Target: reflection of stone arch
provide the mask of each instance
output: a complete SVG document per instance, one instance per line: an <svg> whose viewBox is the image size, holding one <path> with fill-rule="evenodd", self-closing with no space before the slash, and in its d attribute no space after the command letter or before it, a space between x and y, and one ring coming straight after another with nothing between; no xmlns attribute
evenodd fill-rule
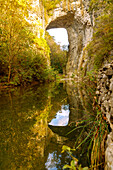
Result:
<svg viewBox="0 0 113 170"><path fill-rule="evenodd" d="M73 123L74 122L83 120L86 116L90 116L91 114L91 108L89 106L89 105L91 106L92 105L92 101L90 97L89 98L89 93L87 91L86 86L85 88L81 87L82 86L77 83L78 84L73 84L70 79L70 81L67 81L67 83L65 85L68 96L68 99L70 107L70 112L69 123ZM90 109L89 111L89 107Z"/></svg>
<svg viewBox="0 0 113 170"><path fill-rule="evenodd" d="M86 113L90 113L89 112L87 108L87 102L86 98L88 98L89 97L84 89L83 91L81 87L78 83L78 91L82 105L84 109L86 112Z"/></svg>

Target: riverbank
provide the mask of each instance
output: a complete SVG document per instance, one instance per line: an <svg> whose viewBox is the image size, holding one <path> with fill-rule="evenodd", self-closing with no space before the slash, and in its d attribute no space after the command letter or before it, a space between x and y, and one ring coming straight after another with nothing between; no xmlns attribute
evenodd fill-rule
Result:
<svg viewBox="0 0 113 170"><path fill-rule="evenodd" d="M95 82L92 81L87 78L88 79L81 78L81 81L76 78L65 78L61 76L58 77L60 77L59 81L54 82L48 83L46 82L45 84L47 89L47 85L49 87L54 87L59 84L60 83L63 84L63 88L66 89L68 96L68 101L70 101L70 108L71 114L73 118L72 119L70 115L72 122L69 122L70 126L76 126L79 130L79 126L83 125L80 123L84 121L85 121L85 123L83 127L86 127L86 124L89 124L89 118L91 118L92 125L89 129L89 125L88 128L88 132L85 132L86 137L94 139L93 138L95 136L101 135L98 138L91 142L95 144L95 141L100 140L102 134L104 135L103 137L105 140L104 130L101 133L101 128L103 128L104 127L105 119L103 119L103 114L99 111L93 109L96 109L96 105L98 108L97 98L95 98L95 91L96 89L95 84L96 86ZM34 87L32 86L37 86L42 89L44 85L43 83L41 84L37 82L35 82L25 86L25 88L28 92L29 90L30 89ZM83 107L85 111L81 114L83 114L83 118L79 118L79 113L80 115L79 109L82 107ZM16 87L17 90L19 88L16 86L4 86L0 89L5 89L9 88L11 89ZM101 151L105 149L105 147L106 146L102 145ZM90 137L90 131L92 131L94 135L92 138L92 136L92 134ZM86 139L81 140L81 142L83 142L83 147L84 145L84 140ZM78 104L78 103L82 102L82 106ZM105 151L103 151L102 154L103 157L105 152ZM75 116L76 114L78 117L77 119ZM92 117L94 121L93 123L92 121ZM12 96L12 91L10 95ZM55 100L59 100L58 98ZM103 142L102 143L106 141L101 141ZM95 153L94 149L93 151ZM58 82L58 84L56 83L57 82ZM83 119L86 118L85 120ZM100 125L101 122L101 127ZM74 135L75 131L73 134ZM101 157L101 152L100 155ZM20 87L22 87L21 85ZM90 112L89 110L90 108ZM88 119L88 123L87 121ZM97 130L98 128L98 132ZM99 147L98 149L100 149ZM42 102L43 104L43 101ZM106 124L105 125L106 127ZM99 150L98 151L99 153Z"/></svg>

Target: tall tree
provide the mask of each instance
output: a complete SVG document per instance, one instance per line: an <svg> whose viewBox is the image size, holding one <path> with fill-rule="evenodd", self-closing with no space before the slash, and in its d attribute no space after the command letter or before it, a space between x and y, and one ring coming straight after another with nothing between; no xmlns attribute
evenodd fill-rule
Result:
<svg viewBox="0 0 113 170"><path fill-rule="evenodd" d="M43 30L39 21L39 19L34 20L36 21L35 23L30 20L29 15L36 9L33 9L33 4L31 0L3 0L5 1L0 1L0 7L1 5L0 12L0 60L2 64L1 65L1 70L4 66L4 62L5 64L5 70L8 83L10 82L11 78L13 78L17 74L19 70L22 65L22 60L27 62L26 63L27 65L28 61L28 57L30 63L30 59L32 63L33 58L39 55L40 56L41 55L44 59L45 57L46 65L49 65L49 47L48 47L46 42L43 38L42 36L43 34ZM37 29L40 33L39 37L38 35L37 37L36 31Z"/></svg>

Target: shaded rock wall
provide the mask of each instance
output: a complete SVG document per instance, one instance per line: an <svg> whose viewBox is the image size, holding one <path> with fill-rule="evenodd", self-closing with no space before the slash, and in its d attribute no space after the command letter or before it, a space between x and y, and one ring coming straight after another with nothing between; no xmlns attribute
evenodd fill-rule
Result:
<svg viewBox="0 0 113 170"><path fill-rule="evenodd" d="M98 101L101 108L102 113L106 116L108 124L109 123L112 131L108 136L106 144L105 161L105 170L113 170L113 62L109 64L105 64L102 69L100 69L97 82L97 89L96 93L99 97Z"/></svg>
<svg viewBox="0 0 113 170"><path fill-rule="evenodd" d="M87 10L88 6L87 2L83 3L82 7L78 7L74 15L74 17L73 22L71 26L67 28L68 35L69 39L70 48L69 49L69 54L68 61L66 69L67 73L67 75L71 76L73 74L77 75L81 68L85 66L85 62L87 61L87 57L88 56L84 55L84 51L83 51L91 39L92 37L93 31L92 26L93 28L92 22L92 18L88 12Z"/></svg>

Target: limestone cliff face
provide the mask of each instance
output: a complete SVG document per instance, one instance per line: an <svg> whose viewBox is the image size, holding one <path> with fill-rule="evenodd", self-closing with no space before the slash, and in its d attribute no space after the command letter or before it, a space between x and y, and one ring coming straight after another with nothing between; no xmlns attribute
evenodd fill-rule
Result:
<svg viewBox="0 0 113 170"><path fill-rule="evenodd" d="M69 43L69 53L68 60L66 68L66 73L69 77L73 74L77 75L81 69L82 67L82 69L86 68L87 58L87 54L84 49L87 45L89 41L91 41L92 36L93 32L93 15L88 12L89 5L89 1L91 0L79 0L75 2L74 2L70 5L70 9L64 10L62 6L60 4L57 9L56 8L52 17L51 17L49 21L46 29L57 28L64 28L67 30Z"/></svg>
<svg viewBox="0 0 113 170"><path fill-rule="evenodd" d="M97 89L96 93L98 96L98 104L99 104L101 108L101 112L106 116L107 121L110 125L111 131L112 132L108 135L106 144L105 159L105 170L112 170L113 168L113 62L106 64L102 67L104 68L101 68L98 74L97 85Z"/></svg>

